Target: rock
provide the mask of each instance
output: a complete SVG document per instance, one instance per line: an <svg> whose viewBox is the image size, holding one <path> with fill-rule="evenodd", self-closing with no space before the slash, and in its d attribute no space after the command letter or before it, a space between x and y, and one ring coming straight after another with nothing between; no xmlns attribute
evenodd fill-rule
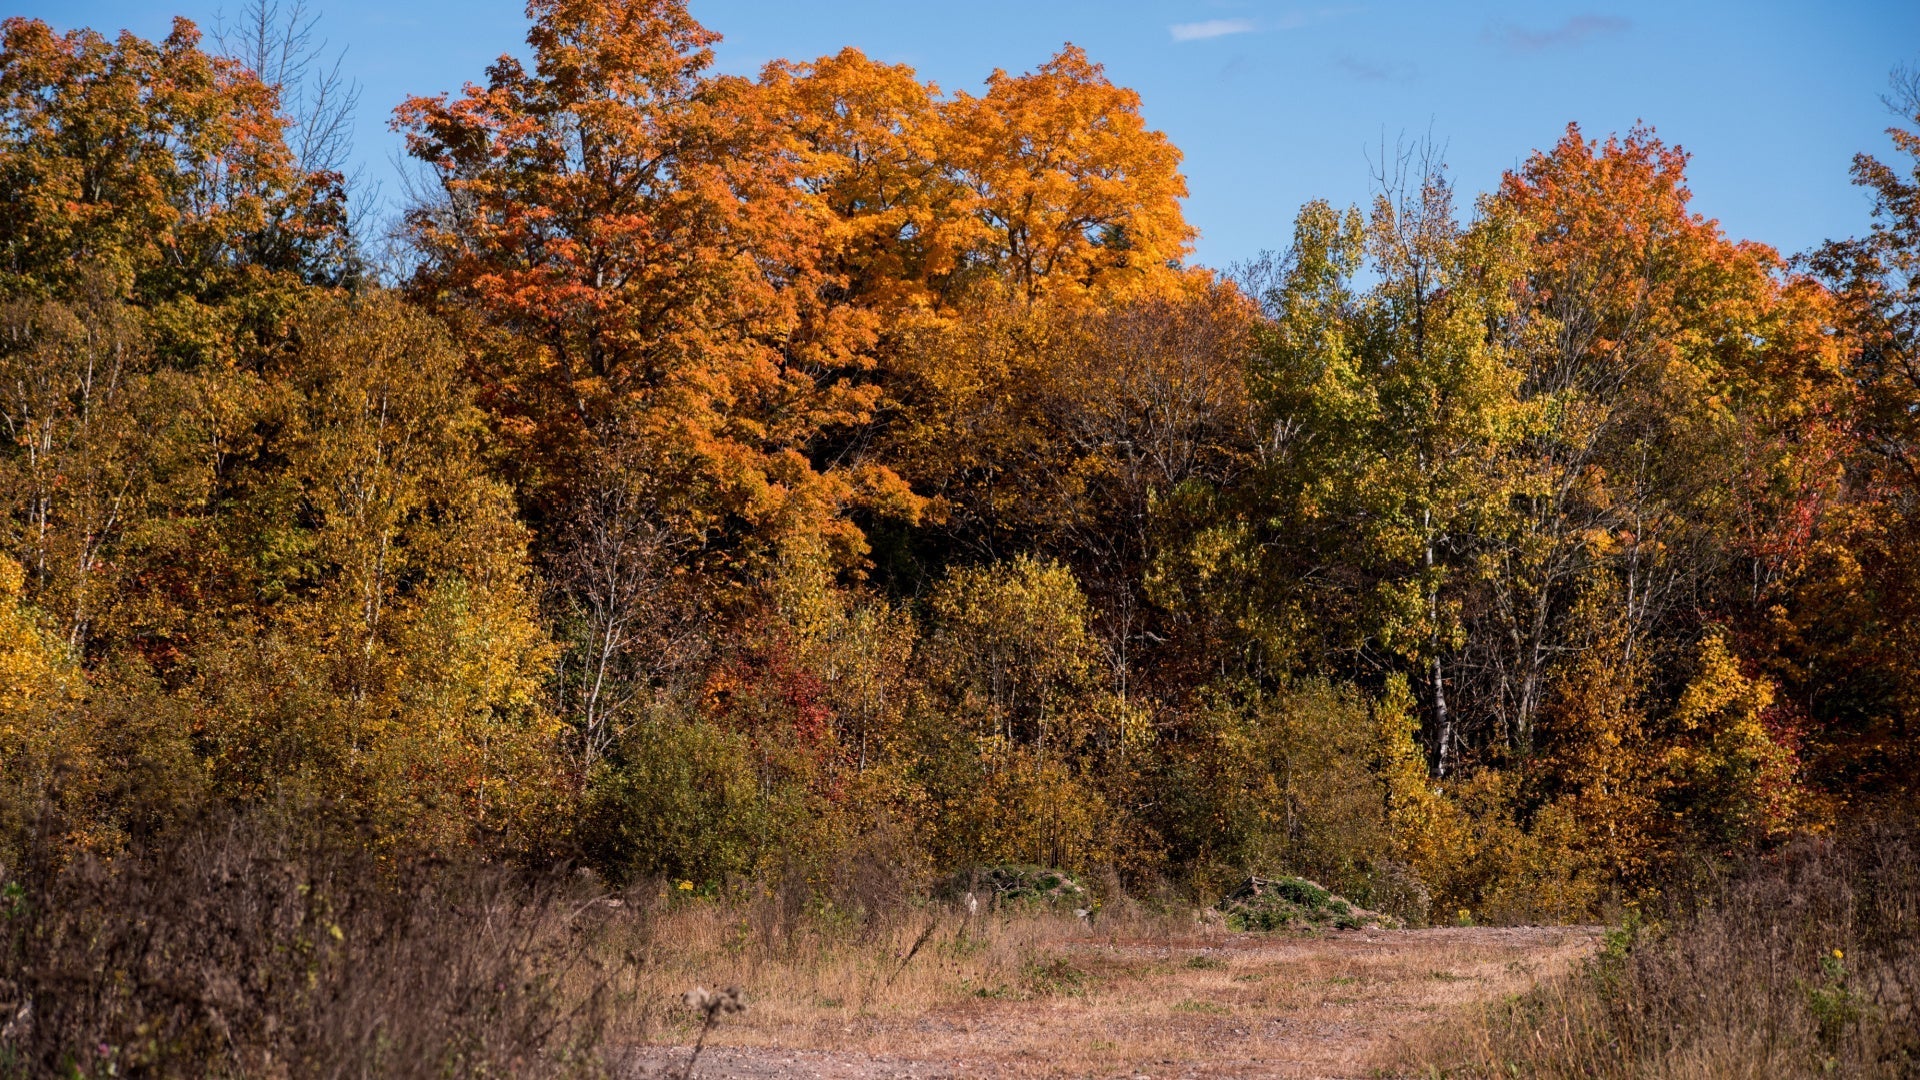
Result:
<svg viewBox="0 0 1920 1080"><path fill-rule="evenodd" d="M1003 864L960 873L950 879L944 893L974 911L981 896L993 907L1020 906L1075 908L1092 908L1090 895L1082 884L1068 871L1035 865Z"/></svg>
<svg viewBox="0 0 1920 1080"><path fill-rule="evenodd" d="M1253 875L1229 893L1219 907L1229 929L1241 931L1271 931L1287 929L1325 929L1400 928L1405 924L1397 917L1365 909L1311 881L1297 877L1264 878Z"/></svg>

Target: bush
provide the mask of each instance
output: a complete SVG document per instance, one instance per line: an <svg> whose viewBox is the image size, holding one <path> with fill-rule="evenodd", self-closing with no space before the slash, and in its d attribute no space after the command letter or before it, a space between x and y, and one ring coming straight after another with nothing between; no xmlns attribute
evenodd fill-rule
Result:
<svg viewBox="0 0 1920 1080"><path fill-rule="evenodd" d="M712 885L750 873L761 863L772 830L768 800L761 797L749 740L701 720L669 718L636 725L610 757L589 790L580 838L590 862L619 880L665 877Z"/></svg>
<svg viewBox="0 0 1920 1080"><path fill-rule="evenodd" d="M963 898L970 894L1000 906L1053 907L1082 908L1091 906L1091 896L1087 889L1067 871L1034 865L1007 864L980 868L950 878L946 891L953 898Z"/></svg>
<svg viewBox="0 0 1920 1080"><path fill-rule="evenodd" d="M106 862L84 855L67 862L49 845L0 876L0 1076L101 1075L165 1077L290 1075L304 1077L580 1076L602 1071L594 1049L611 999L610 981L593 958L603 906L584 902L563 880L527 880L500 868L425 862L401 869L365 854L366 847L289 830L269 818L220 815L153 846Z"/></svg>
<svg viewBox="0 0 1920 1080"><path fill-rule="evenodd" d="M1276 690L1261 691L1249 686L1216 687L1187 718L1186 738L1167 749L1164 771L1157 779L1154 803L1175 864L1190 866L1202 896L1240 881L1251 868L1270 867L1324 881L1343 893L1364 889L1372 862L1395 850L1394 824L1390 816L1392 787L1377 767L1375 724L1368 701L1353 689L1313 679Z"/></svg>

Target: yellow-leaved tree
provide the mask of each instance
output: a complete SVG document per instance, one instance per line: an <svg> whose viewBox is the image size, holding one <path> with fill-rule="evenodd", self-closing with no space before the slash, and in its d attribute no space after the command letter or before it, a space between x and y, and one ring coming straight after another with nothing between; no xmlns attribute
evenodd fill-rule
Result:
<svg viewBox="0 0 1920 1080"><path fill-rule="evenodd" d="M81 709L81 677L67 650L45 632L35 612L21 598L24 573L19 563L0 555L0 858L5 856L9 843L36 825L41 816L63 830L80 825L79 841L100 839L86 835L84 806L98 784L99 761Z"/></svg>
<svg viewBox="0 0 1920 1080"><path fill-rule="evenodd" d="M543 842L544 816L565 788L557 759L558 726L539 702L552 651L537 620L525 556L527 538L505 486L487 472L482 444L486 423L459 374L462 358L435 321L389 296L357 300L313 298L292 321L285 347L264 362L266 375L283 391L259 425L264 434L254 454L229 466L219 497L258 546L226 572L242 576L258 601L244 609L197 612L196 644L177 680L192 707L217 790L258 798L281 795L330 800L359 812L387 839L444 850L473 843L513 846Z"/></svg>

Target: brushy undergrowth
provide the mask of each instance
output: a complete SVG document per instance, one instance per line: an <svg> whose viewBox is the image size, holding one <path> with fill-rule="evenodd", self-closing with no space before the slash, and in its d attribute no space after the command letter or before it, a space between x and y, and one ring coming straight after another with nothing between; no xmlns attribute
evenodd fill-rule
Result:
<svg viewBox="0 0 1920 1080"><path fill-rule="evenodd" d="M1416 1075L1440 1077L1522 1077L1608 1080L1612 1078L1825 1077L1906 1078L1920 1075L1920 841L1908 826L1874 826L1845 841L1805 838L1739 873L1706 883L1663 924L1631 915L1606 937L1603 949L1578 971L1497 1006L1477 1024L1449 1025L1413 1055Z"/></svg>
<svg viewBox="0 0 1920 1080"><path fill-rule="evenodd" d="M612 889L589 871L529 870L385 849L337 821L257 811L214 813L105 859L73 850L53 828L12 847L23 855L0 863L0 1080L33 1077L602 1077L619 1073L632 1047L702 1042L715 1017L685 1005L695 988L740 986L773 1024L820 1007L845 1018L914 1012L957 995L1026 998L1085 994L1091 976L1052 949L1051 942L1089 930L1066 901L1091 904L1088 890L1063 871L1002 867L974 878L989 902L976 909L939 899L884 845L867 844L845 858L741 881L713 896L658 879ZM1123 919L1128 933L1157 923L1151 915Z"/></svg>
<svg viewBox="0 0 1920 1080"><path fill-rule="evenodd" d="M377 857L360 845L250 817L202 822L148 847L107 860L44 848L0 870L0 1077L575 1077L603 1073L595 1048L616 998L617 961L604 942L608 905L590 898L579 880L551 875L532 878L499 867Z"/></svg>
<svg viewBox="0 0 1920 1080"><path fill-rule="evenodd" d="M947 899L963 902L969 896L995 907L1030 908L1090 909L1093 899L1087 888L1070 872L1060 869L1027 864L1005 864L980 868L953 876L942 892Z"/></svg>

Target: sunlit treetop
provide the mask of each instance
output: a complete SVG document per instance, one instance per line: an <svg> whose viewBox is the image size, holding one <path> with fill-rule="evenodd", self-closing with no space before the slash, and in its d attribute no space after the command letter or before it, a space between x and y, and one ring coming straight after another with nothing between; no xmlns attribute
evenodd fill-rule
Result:
<svg viewBox="0 0 1920 1080"><path fill-rule="evenodd" d="M9 120L0 134L0 272L9 290L58 293L87 273L104 270L150 297L215 290L242 270L289 272L314 280L336 279L346 272L345 201L337 174L303 171L288 148L277 93L240 65L201 50L199 30L182 18L159 44L125 33L113 42L88 29L58 34L41 21L13 17L0 30L0 107Z"/></svg>

